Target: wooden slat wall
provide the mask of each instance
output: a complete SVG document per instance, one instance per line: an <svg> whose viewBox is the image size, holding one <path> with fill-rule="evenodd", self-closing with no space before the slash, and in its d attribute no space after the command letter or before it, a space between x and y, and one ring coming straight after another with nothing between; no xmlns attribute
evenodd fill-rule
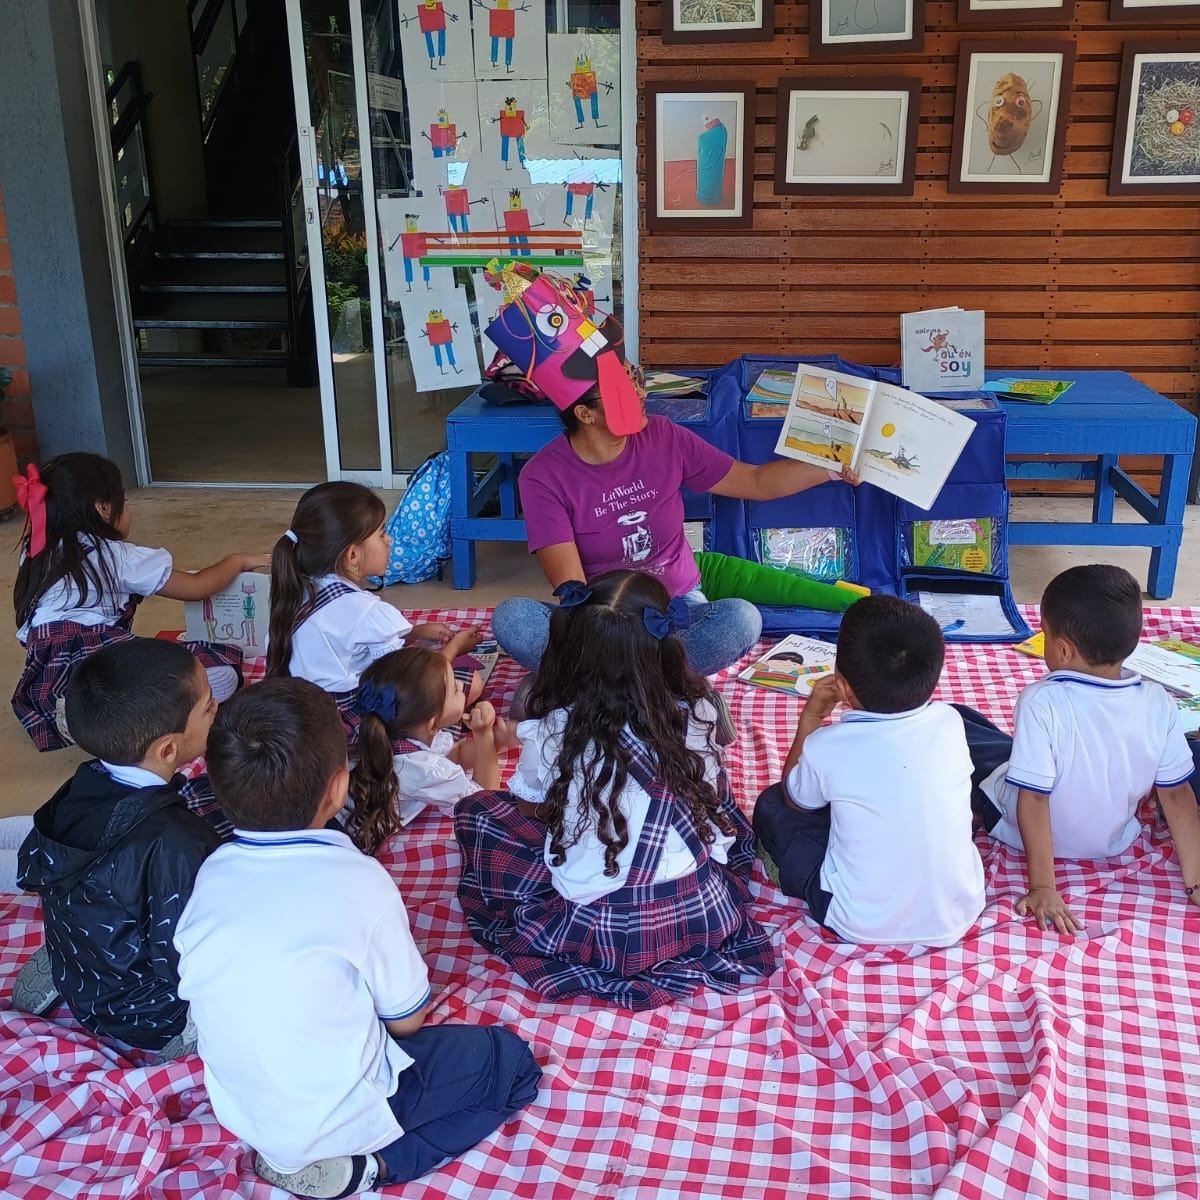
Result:
<svg viewBox="0 0 1200 1200"><path fill-rule="evenodd" d="M900 312L955 304L987 310L987 363L998 368L1122 368L1196 412L1200 370L1200 207L1193 199L1109 198L1107 188L1122 45L1146 37L1200 41L1200 27L1183 33L1168 26L1115 26L1108 21L1108 0L1079 0L1070 29L985 32L956 25L957 0L928 0L926 48L920 56L867 56L834 62L807 59L808 4L776 3L776 36L770 43L663 45L660 3L638 3L638 88L650 81L755 79L758 83L755 131L755 209L753 230L717 236L678 236L640 231L640 356L648 366L712 365L744 353L836 353L871 365L897 362ZM1074 39L1077 49L1062 188L1059 196L954 196L947 191L959 43L964 37L1003 43L1024 36ZM773 189L776 82L799 69L820 75L895 74L920 77L924 85L913 197L779 197ZM645 179L644 124L639 123L641 178Z"/></svg>

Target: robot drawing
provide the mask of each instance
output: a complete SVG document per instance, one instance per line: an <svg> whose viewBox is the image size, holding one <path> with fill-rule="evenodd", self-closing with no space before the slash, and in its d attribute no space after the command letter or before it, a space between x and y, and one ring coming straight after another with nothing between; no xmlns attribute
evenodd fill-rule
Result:
<svg viewBox="0 0 1200 1200"><path fill-rule="evenodd" d="M517 188L512 188L509 193L508 203L503 215L505 231L509 234L509 244L516 256L527 256L531 254L528 234L532 227L542 227L546 222L531 223L530 213L523 203L521 191Z"/></svg>
<svg viewBox="0 0 1200 1200"><path fill-rule="evenodd" d="M577 122L576 129L583 129L585 122L584 103L588 102L591 118L598 129L608 127L600 122L600 89L604 88L609 95L614 89L615 83L599 81L589 55L579 54L576 59L575 65L567 84L572 94Z"/></svg>
<svg viewBox="0 0 1200 1200"><path fill-rule="evenodd" d="M430 68L435 70L445 64L447 20L457 22L459 18L457 14L447 11L442 0L419 0L415 14L400 18L406 27L413 20L417 21L419 30L424 36Z"/></svg>
<svg viewBox="0 0 1200 1200"><path fill-rule="evenodd" d="M527 2L514 7L512 0L495 0L494 5L490 6L483 0L474 0L476 5L488 12L488 34L490 38L490 63L493 70L498 69L499 61L500 43L504 43L505 66L507 72L511 73L516 29L516 13L529 11L530 6Z"/></svg>
<svg viewBox="0 0 1200 1200"><path fill-rule="evenodd" d="M501 160L506 171L512 170L509 160L511 143L515 140L518 159L523 167L526 161L525 138L529 128L524 110L517 107L516 97L507 97L504 102L497 116L491 118L491 123L498 124L501 144Z"/></svg>
<svg viewBox="0 0 1200 1200"><path fill-rule="evenodd" d="M439 193L443 195L446 213L452 231L456 233L469 233L470 208L474 205L480 205L490 203L487 197L476 200L471 200L465 185L439 185Z"/></svg>
<svg viewBox="0 0 1200 1200"><path fill-rule="evenodd" d="M391 244L388 248L391 252L399 242L404 265L404 274L407 292L411 293L414 276L414 264L428 252L428 236L419 231L419 218L418 214L404 213L405 229ZM431 290L431 276L429 267L422 267L423 277L427 290Z"/></svg>
<svg viewBox="0 0 1200 1200"><path fill-rule="evenodd" d="M434 159L456 156L459 144L468 137L467 132L458 133L456 124L451 123L447 110L443 108L438 111L434 122L429 127L428 131L422 131L421 136L430 142Z"/></svg>
<svg viewBox="0 0 1200 1200"><path fill-rule="evenodd" d="M461 374L463 370L456 365L453 343L454 334L458 328L457 323L452 324L440 309L432 309L428 311L425 327L421 335L427 339L433 351L435 361L441 375L448 374L443 364L445 359L455 374Z"/></svg>

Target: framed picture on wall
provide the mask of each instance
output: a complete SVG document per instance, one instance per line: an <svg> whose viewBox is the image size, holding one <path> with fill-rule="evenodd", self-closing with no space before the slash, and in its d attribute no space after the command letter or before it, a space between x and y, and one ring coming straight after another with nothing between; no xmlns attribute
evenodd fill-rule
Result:
<svg viewBox="0 0 1200 1200"><path fill-rule="evenodd" d="M854 56L870 53L909 53L922 51L924 43L924 0L811 0L809 50L811 57Z"/></svg>
<svg viewBox="0 0 1200 1200"><path fill-rule="evenodd" d="M1009 43L963 41L960 50L953 149L948 187L951 192L1006 192L1036 194L1057 194L1061 183L1067 117L1075 50L1073 42L1028 40Z"/></svg>
<svg viewBox="0 0 1200 1200"><path fill-rule="evenodd" d="M662 0L662 39L668 43L684 43L770 40L774 34L774 0Z"/></svg>
<svg viewBox="0 0 1200 1200"><path fill-rule="evenodd" d="M958 0L958 20L960 24L984 27L1011 29L1015 24L1020 26L1043 25L1063 25L1069 23L1074 13L1075 0Z"/></svg>
<svg viewBox="0 0 1200 1200"><path fill-rule="evenodd" d="M692 83L649 84L645 87L647 188L646 223L648 229L669 232L731 230L751 227L753 207L753 119L755 86L751 81L718 84Z"/></svg>
<svg viewBox="0 0 1200 1200"><path fill-rule="evenodd" d="M1200 21L1200 4L1193 0L1111 0L1110 19L1115 22L1150 24L1167 23L1183 20L1188 21Z"/></svg>
<svg viewBox="0 0 1200 1200"><path fill-rule="evenodd" d="M1125 46L1116 115L1109 193L1117 195L1152 194L1183 194L1200 192L1200 41L1129 43Z"/></svg>
<svg viewBox="0 0 1200 1200"><path fill-rule="evenodd" d="M781 79L778 91L775 190L781 194L852 194L911 195L914 188L914 172L921 86L920 80L901 77L833 78L814 77Z"/></svg>

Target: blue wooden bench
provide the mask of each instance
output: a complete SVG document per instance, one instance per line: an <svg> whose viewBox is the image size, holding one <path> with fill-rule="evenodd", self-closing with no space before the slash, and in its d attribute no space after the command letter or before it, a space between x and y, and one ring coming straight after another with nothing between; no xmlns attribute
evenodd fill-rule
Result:
<svg viewBox="0 0 1200 1200"><path fill-rule="evenodd" d="M1009 542L1016 545L1151 546L1148 593L1161 600L1172 594L1181 543L1189 477L1197 430L1196 417L1125 373L1113 371L988 371L989 378L1020 376L1075 380L1073 388L1049 406L1007 401L1006 453L1011 457L1037 456L1033 461L1008 462L1008 478L1027 480L1091 480L1095 484L1091 522L1010 521ZM1162 456L1162 482L1159 497L1151 496L1119 466L1119 457L1126 455ZM1115 498L1124 499L1144 521L1137 523L1113 523ZM1069 456L1086 456L1087 462L1063 462Z"/></svg>
<svg viewBox="0 0 1200 1200"><path fill-rule="evenodd" d="M1018 375L1076 380L1074 388L1049 406L1007 401L1006 453L1031 460L1008 463L1009 478L1046 480L1085 479L1095 483L1092 520L1088 522L1012 521L1009 528L1009 544L1040 545L1150 546L1149 594L1158 599L1172 594L1182 533L1190 466L1196 440L1197 418L1126 374L1112 371L1023 372L1008 370L988 373L993 377ZM465 590L474 586L476 541L525 541L525 526L518 514L517 460L534 454L562 431L560 419L550 406L522 404L497 408L472 395L447 417L447 436L453 471L452 523L454 587ZM1162 488L1158 498L1151 496L1118 465L1121 455L1162 455ZM1145 523L1113 523L1114 503L1118 496L1127 501ZM477 482L471 466L471 454L495 455L495 465ZM498 498L499 516L482 516L483 509ZM1086 462L1064 462L1071 456L1088 458Z"/></svg>

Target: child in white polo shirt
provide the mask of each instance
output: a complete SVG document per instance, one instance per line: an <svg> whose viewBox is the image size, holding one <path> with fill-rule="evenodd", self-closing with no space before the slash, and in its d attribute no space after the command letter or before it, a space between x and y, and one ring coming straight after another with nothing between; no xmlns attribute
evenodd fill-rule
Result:
<svg viewBox="0 0 1200 1200"><path fill-rule="evenodd" d="M938 624L926 612L894 597L872 596L859 601L844 615L838 639L835 674L819 681L809 697L784 768L784 780L759 796L753 817L765 863L776 866L783 892L805 899L815 919L845 941L943 946L958 942L978 918L985 904L983 867L972 839L971 764L961 718L949 704L930 702L944 663L944 643ZM821 727L840 703L848 709L837 724Z"/></svg>
<svg viewBox="0 0 1200 1200"><path fill-rule="evenodd" d="M333 698L309 681L282 677L253 687L222 708L209 741L208 763L213 785L235 827L235 839L215 852L202 867L174 938L180 957L180 993L191 1005L209 1097L220 1123L257 1150L256 1169L263 1178L298 1195L332 1198L414 1179L479 1142L535 1098L541 1072L525 1042L501 1026L423 1025L432 1002L427 970L411 934L404 904L386 869L325 824L347 801L346 741Z"/></svg>
<svg viewBox="0 0 1200 1200"><path fill-rule="evenodd" d="M1035 917L1040 927L1074 935L1082 926L1056 889L1054 858L1091 859L1118 855L1128 849L1139 833L1139 802L1154 789L1172 834L1188 898L1200 905L1200 817L1189 781L1195 768L1192 752L1182 732L1177 708L1164 689L1122 666L1137 645L1142 627L1142 596L1135 578L1118 566L1093 563L1068 569L1051 581L1041 600L1041 616L1049 674L1023 691L1015 709L1015 735L1011 741L975 713L963 712L976 766L976 808L991 836L1026 853L1029 886L1016 908Z"/></svg>

